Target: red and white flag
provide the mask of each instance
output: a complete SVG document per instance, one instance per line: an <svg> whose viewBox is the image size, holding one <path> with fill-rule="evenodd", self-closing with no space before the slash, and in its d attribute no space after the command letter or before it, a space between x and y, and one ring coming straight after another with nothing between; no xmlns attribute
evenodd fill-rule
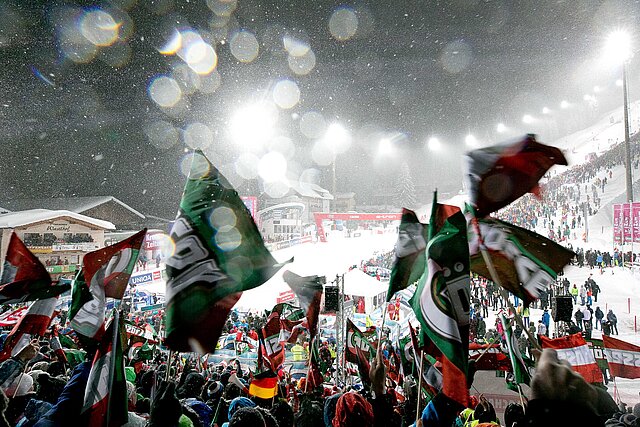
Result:
<svg viewBox="0 0 640 427"><path fill-rule="evenodd" d="M603 376L596 362L593 352L580 333L553 339L541 336L543 348L550 348L555 349L560 360L565 360L572 366L573 370L577 372L589 383L599 383L603 382Z"/></svg>
<svg viewBox="0 0 640 427"><path fill-rule="evenodd" d="M605 349L605 354L609 367L610 372L613 377L617 377L633 379L640 378L640 347L608 336L603 336L603 341Z"/></svg>
<svg viewBox="0 0 640 427"><path fill-rule="evenodd" d="M15 326L7 338L3 349L0 355L0 361L5 360L16 355L26 347L34 336L43 336L50 324L58 301L58 297L54 297L35 301Z"/></svg>
<svg viewBox="0 0 640 427"><path fill-rule="evenodd" d="M11 327L15 326L29 308L25 306L12 311L8 311L0 315L0 327Z"/></svg>

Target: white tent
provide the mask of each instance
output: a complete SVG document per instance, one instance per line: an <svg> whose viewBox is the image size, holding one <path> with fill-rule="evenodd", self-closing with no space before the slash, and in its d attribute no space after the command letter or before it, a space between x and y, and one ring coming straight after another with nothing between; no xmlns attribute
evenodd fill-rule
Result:
<svg viewBox="0 0 640 427"><path fill-rule="evenodd" d="M375 308L383 303L386 297L388 286L388 282L382 282L358 269L354 269L344 274L344 294L356 297L363 297L365 302L365 312L372 313Z"/></svg>

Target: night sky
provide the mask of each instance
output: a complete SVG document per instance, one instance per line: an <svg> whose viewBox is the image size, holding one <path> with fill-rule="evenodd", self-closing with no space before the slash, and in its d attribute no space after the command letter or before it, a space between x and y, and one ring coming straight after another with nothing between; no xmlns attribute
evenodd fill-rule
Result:
<svg viewBox="0 0 640 427"><path fill-rule="evenodd" d="M0 202L17 198L113 195L146 214L174 218L184 182L188 147L201 147L243 195L277 194L283 190L276 177L286 169L286 179L316 182L331 190L326 131L336 122L343 130L338 139L351 142L335 156L339 192L354 191L359 202L366 202L373 193L390 191L403 162L409 163L412 178L418 186L454 192L462 188L460 159L469 133L483 146L531 131L546 143L598 121L607 111L621 106L620 67L601 60L608 33L616 29L640 29L640 1L532 0L371 1L367 2L200 0L122 0L107 2L79 2L6 0L0 4ZM628 65L630 100L640 97L638 55ZM237 114L255 104L267 109L268 125ZM430 137L437 137L444 147L435 154L426 148ZM382 139L392 148L382 156L378 149ZM632 34L634 51L640 46L640 34ZM522 124L524 114L532 115L532 124ZM504 123L507 132L496 132L497 123ZM178 51L169 41L182 40ZM218 61L207 63L213 50ZM568 109L559 108L562 100L568 101Z"/></svg>

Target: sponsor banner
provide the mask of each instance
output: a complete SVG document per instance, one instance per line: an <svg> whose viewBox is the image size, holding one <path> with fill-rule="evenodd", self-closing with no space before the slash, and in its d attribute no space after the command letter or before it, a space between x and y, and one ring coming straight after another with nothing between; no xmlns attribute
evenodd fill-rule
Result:
<svg viewBox="0 0 640 427"><path fill-rule="evenodd" d="M29 250L34 254L45 254L53 252L53 248L49 246L32 246L26 245Z"/></svg>
<svg viewBox="0 0 640 427"><path fill-rule="evenodd" d="M150 272L136 275L132 275L129 280L129 285L138 285L159 280L161 280L162 276L161 271L157 270L157 271Z"/></svg>
<svg viewBox="0 0 640 427"><path fill-rule="evenodd" d="M632 238L631 215L631 204L625 203L622 208L623 214L622 212L622 217L623 239L624 243L628 243L632 242Z"/></svg>
<svg viewBox="0 0 640 427"><path fill-rule="evenodd" d="M640 202L633 202L631 210L632 218L632 232L634 244L640 242Z"/></svg>
<svg viewBox="0 0 640 427"><path fill-rule="evenodd" d="M267 244L265 245L270 251L274 251L284 249L301 244L306 243L312 243L312 236L308 235L307 236L299 237L290 240L272 243Z"/></svg>
<svg viewBox="0 0 640 427"><path fill-rule="evenodd" d="M163 303L159 303L159 304L150 305L142 307L141 307L140 311L144 312L145 311L151 311L160 310L164 308L164 304Z"/></svg>
<svg viewBox="0 0 640 427"><path fill-rule="evenodd" d="M52 244L52 252L65 251L72 251L91 252L100 249L100 245L95 242L83 242L85 243L62 244Z"/></svg>
<svg viewBox="0 0 640 427"><path fill-rule="evenodd" d="M73 264L68 264L70 265L61 265L47 266L45 267L47 271L47 272L55 274L67 273L71 273L76 271L77 269L77 265Z"/></svg>
<svg viewBox="0 0 640 427"><path fill-rule="evenodd" d="M280 292L276 302L281 303L293 301L296 297L295 293L291 290L283 292Z"/></svg>
<svg viewBox="0 0 640 427"><path fill-rule="evenodd" d="M622 204L613 204L613 239L615 243L620 244L622 243Z"/></svg>

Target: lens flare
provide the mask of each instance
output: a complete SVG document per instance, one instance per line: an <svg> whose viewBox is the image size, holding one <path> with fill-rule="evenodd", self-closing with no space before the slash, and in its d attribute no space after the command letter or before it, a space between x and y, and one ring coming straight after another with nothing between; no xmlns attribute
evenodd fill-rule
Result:
<svg viewBox="0 0 640 427"><path fill-rule="evenodd" d="M329 22L329 29L332 36L339 41L346 41L352 38L356 34L358 26L358 19L355 12L350 7L340 7L332 13Z"/></svg>
<svg viewBox="0 0 640 427"><path fill-rule="evenodd" d="M290 109L297 105L300 99L300 90L297 84L291 80L286 79L278 81L273 89L273 100L281 109Z"/></svg>
<svg viewBox="0 0 640 427"><path fill-rule="evenodd" d="M230 43L230 49L233 56L239 61L245 63L253 62L257 58L259 51L259 44L257 39L254 34L246 30L241 30L236 32L231 36Z"/></svg>
<svg viewBox="0 0 640 427"><path fill-rule="evenodd" d="M158 76L151 81L148 91L151 98L155 103L162 107L171 107L175 105L181 100L182 92L177 82L173 78L166 76Z"/></svg>
<svg viewBox="0 0 640 427"><path fill-rule="evenodd" d="M310 48L304 55L298 56L289 55L287 61L288 59L288 64L291 71L298 75L306 75L310 73L314 68L316 64L316 58L314 53Z"/></svg>
<svg viewBox="0 0 640 427"><path fill-rule="evenodd" d="M176 54L178 50L182 47L182 35L178 30L174 29L171 38L167 41L163 47L158 50L160 54L167 55L172 55Z"/></svg>
<svg viewBox="0 0 640 427"><path fill-rule="evenodd" d="M207 148L212 144L214 135L210 128L204 124L196 122L188 125L185 129L183 134L184 144L193 149L202 149Z"/></svg>
<svg viewBox="0 0 640 427"><path fill-rule="evenodd" d="M119 29L121 24L117 23L109 13L99 9L94 9L85 13L80 22L80 30L83 36L94 45L99 46L108 46L114 43L118 38Z"/></svg>
<svg viewBox="0 0 640 427"><path fill-rule="evenodd" d="M301 133L310 139L313 139L322 137L326 131L327 127L326 121L321 113L314 111L310 111L303 114L300 120L299 124Z"/></svg>

